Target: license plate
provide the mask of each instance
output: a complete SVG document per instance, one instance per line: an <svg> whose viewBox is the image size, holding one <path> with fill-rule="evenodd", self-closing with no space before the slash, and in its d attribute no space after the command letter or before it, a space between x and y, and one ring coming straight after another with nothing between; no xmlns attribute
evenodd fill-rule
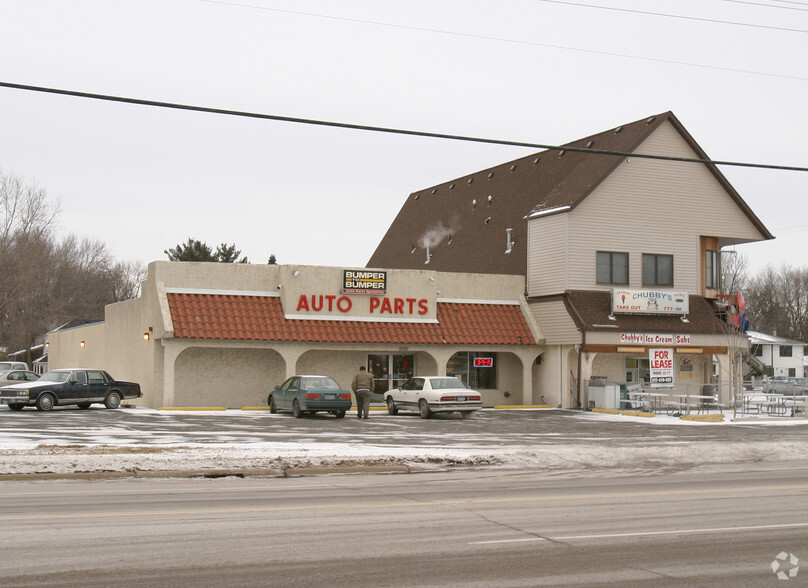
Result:
<svg viewBox="0 0 808 588"><path fill-rule="evenodd" d="M326 393L328 394L324 394L324 398L327 399L335 399L336 397L336 395L334 394L330 394Z"/></svg>
<svg viewBox="0 0 808 588"><path fill-rule="evenodd" d="M457 401L463 402L467 400L467 397L463 396L458 396L457 399Z"/></svg>

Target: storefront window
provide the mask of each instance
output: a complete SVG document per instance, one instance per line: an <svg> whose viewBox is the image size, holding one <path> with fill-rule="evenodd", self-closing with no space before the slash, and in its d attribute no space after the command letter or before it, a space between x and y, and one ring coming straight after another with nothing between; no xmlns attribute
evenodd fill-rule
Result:
<svg viewBox="0 0 808 588"><path fill-rule="evenodd" d="M497 389L497 354L493 352L460 352L453 355L447 363L447 376L453 376L458 378L468 387L474 389Z"/></svg>
<svg viewBox="0 0 808 588"><path fill-rule="evenodd" d="M375 382L375 387L374 394L372 398L373 401L382 401L384 393L393 388L398 387L414 375L414 355L408 355L372 354L368 356L368 370L373 375Z"/></svg>
<svg viewBox="0 0 808 588"><path fill-rule="evenodd" d="M648 358L636 358L626 357L624 360L624 381L628 383L638 383L645 384L650 382L650 362Z"/></svg>

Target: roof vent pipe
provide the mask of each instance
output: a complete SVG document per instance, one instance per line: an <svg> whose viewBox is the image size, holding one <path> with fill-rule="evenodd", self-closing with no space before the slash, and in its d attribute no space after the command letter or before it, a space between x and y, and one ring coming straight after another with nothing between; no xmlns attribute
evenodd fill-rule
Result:
<svg viewBox="0 0 808 588"><path fill-rule="evenodd" d="M426 259L425 264L431 263L430 262L430 260L432 255L429 246L427 246L426 249Z"/></svg>
<svg viewBox="0 0 808 588"><path fill-rule="evenodd" d="M512 228L508 228L507 230L506 228L506 236L507 240L506 245L506 249L505 253L507 254L511 253L514 243L512 236Z"/></svg>

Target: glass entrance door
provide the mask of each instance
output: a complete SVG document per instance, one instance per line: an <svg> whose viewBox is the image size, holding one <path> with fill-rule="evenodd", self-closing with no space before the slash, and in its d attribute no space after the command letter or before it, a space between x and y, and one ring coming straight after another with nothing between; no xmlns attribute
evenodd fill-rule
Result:
<svg viewBox="0 0 808 588"><path fill-rule="evenodd" d="M414 375L414 356L401 354L370 354L367 361L368 371L373 375L375 382L375 389L371 401L382 402L384 393L393 388L397 388L407 380Z"/></svg>

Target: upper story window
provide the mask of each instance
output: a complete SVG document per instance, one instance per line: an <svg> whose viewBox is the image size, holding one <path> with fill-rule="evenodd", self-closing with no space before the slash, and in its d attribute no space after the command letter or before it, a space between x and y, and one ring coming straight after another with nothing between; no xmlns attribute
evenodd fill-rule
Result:
<svg viewBox="0 0 808 588"><path fill-rule="evenodd" d="M705 255L705 287L712 289L720 289L720 273L719 252L714 250L706 250Z"/></svg>
<svg viewBox="0 0 808 588"><path fill-rule="evenodd" d="M792 346L781 345L780 347L779 345L779 356L782 357L792 357Z"/></svg>
<svg viewBox="0 0 808 588"><path fill-rule="evenodd" d="M628 260L628 253L598 251L596 259L596 281L600 284L618 284L625 285L629 283Z"/></svg>
<svg viewBox="0 0 808 588"><path fill-rule="evenodd" d="M755 344L751 346L751 354L754 356L758 357L762 357L763 355L763 346L759 344Z"/></svg>
<svg viewBox="0 0 808 588"><path fill-rule="evenodd" d="M644 286L673 286L673 255L647 254L642 254L642 281Z"/></svg>

